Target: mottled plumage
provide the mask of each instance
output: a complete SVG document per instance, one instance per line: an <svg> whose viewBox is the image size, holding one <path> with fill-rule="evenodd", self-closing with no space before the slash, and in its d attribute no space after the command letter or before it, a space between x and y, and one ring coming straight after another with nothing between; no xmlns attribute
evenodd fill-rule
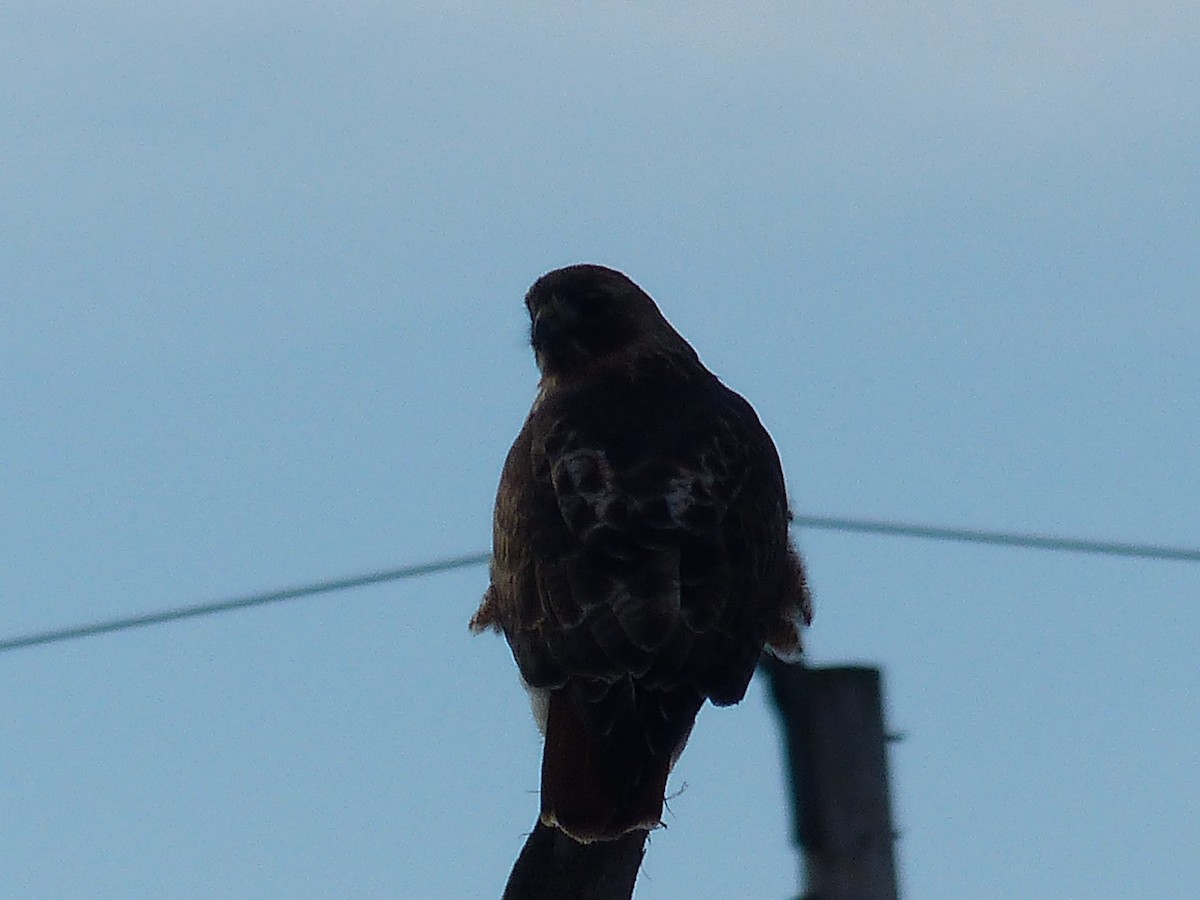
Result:
<svg viewBox="0 0 1200 900"><path fill-rule="evenodd" d="M649 297L621 272L582 264L552 272L537 280L527 295L533 346L542 376L534 406L507 456L496 501L491 582L471 627L502 629L533 697L545 734L540 818L582 841L610 839L660 822L667 777L706 698L725 706L741 700L765 644L785 653L799 649L798 625L810 621L811 607L800 559L789 541L785 486L775 447L750 405L706 370L689 344L670 326Z"/></svg>

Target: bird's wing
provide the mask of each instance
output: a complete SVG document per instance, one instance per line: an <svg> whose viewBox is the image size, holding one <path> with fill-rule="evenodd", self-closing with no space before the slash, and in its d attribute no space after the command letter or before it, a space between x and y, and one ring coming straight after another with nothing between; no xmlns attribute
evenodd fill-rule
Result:
<svg viewBox="0 0 1200 900"><path fill-rule="evenodd" d="M747 404L714 381L715 390L694 391L637 423L619 422L622 406L601 411L587 404L564 404L559 415L547 418L531 443L534 479L551 486L556 513L568 538L536 560L537 590L548 627L541 632L551 653L575 673L608 682L627 674L672 679L686 668L699 638L712 639L726 620L731 568L749 563L749 556L729 544L744 537L730 532L728 515L741 494L751 467L759 423Z"/></svg>

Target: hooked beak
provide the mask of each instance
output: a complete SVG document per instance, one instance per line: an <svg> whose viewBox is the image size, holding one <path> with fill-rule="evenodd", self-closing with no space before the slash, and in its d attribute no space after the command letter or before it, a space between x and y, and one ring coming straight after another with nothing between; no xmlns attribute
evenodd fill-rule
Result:
<svg viewBox="0 0 1200 900"><path fill-rule="evenodd" d="M565 309L555 296L542 306L532 320L531 329L531 343L535 351L540 351L556 341L569 329L571 316L570 311Z"/></svg>

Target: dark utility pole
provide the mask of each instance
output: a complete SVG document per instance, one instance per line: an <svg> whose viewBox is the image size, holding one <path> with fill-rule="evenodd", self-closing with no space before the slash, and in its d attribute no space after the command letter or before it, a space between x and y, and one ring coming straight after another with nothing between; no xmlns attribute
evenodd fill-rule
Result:
<svg viewBox="0 0 1200 900"><path fill-rule="evenodd" d="M763 662L784 727L793 800L794 839L803 852L807 889L801 900L899 900L893 849L894 837L889 798L881 671L865 667L808 668L769 658Z"/></svg>

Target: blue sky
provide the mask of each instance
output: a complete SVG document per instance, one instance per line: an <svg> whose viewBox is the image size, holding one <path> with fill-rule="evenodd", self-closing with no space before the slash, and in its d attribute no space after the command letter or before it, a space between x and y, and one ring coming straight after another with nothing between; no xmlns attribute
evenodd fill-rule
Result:
<svg viewBox="0 0 1200 900"><path fill-rule="evenodd" d="M715 371L753 402L777 440L795 505L800 511L1198 546L1200 411L1200 11L1170 3L961 5L789 4L326 4L7 3L0 13L0 637L485 549L498 468L535 390L520 297L537 274L577 260L615 265L644 286ZM487 574L480 569L0 656L7 708L0 729L0 858L7 897L496 897L535 812L539 742L504 641L466 634ZM905 897L1190 898L1200 877L1200 720L1196 567L812 532L799 534L817 593L811 659L883 666L891 726L908 736L890 752ZM758 684L739 708L705 711L674 777L668 827L653 838L637 897L788 897L796 891L776 727Z"/></svg>

